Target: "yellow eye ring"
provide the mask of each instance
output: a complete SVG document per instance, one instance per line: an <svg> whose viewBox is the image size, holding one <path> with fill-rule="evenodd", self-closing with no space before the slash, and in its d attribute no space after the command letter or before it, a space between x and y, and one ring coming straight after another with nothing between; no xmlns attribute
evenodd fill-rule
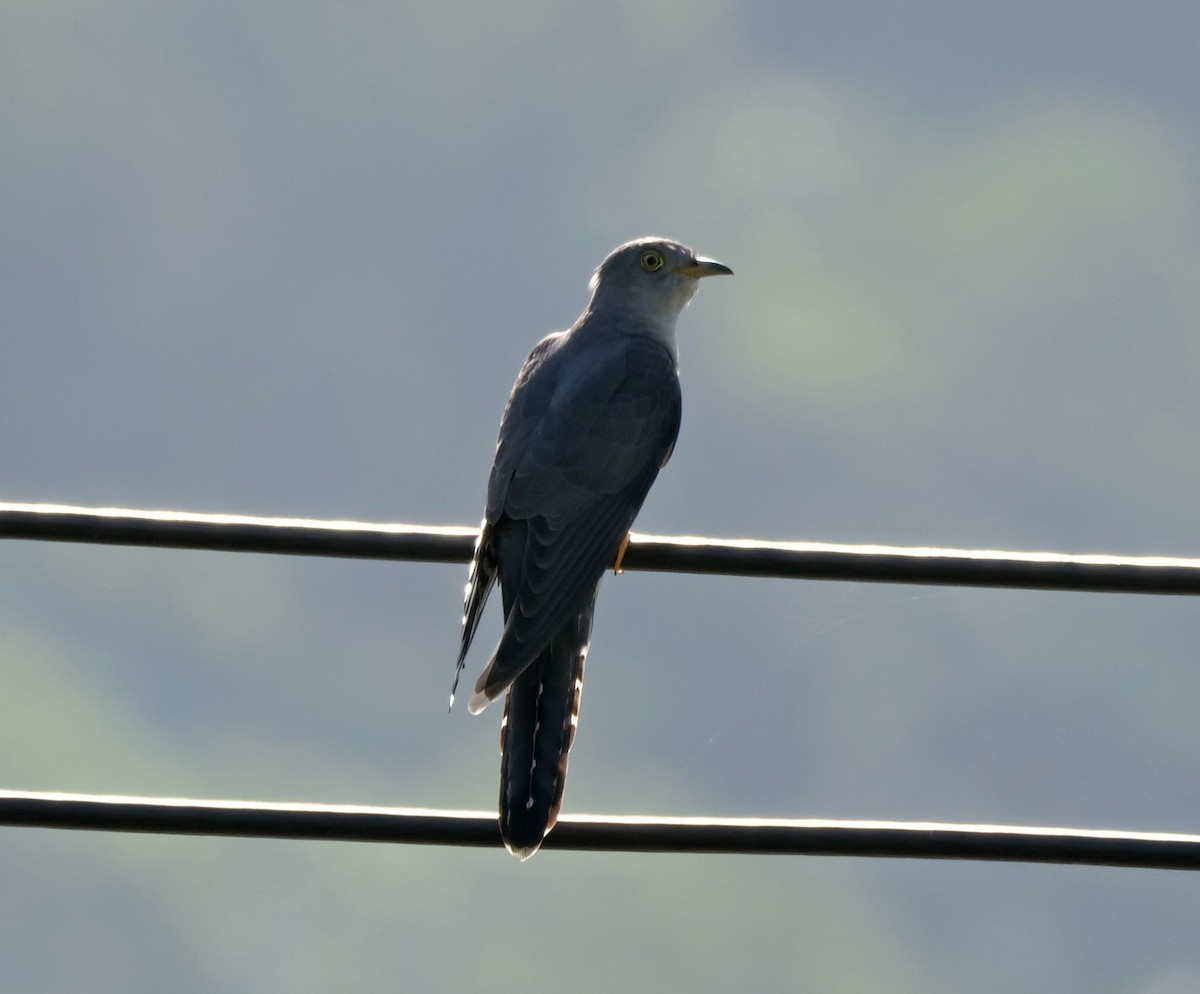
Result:
<svg viewBox="0 0 1200 994"><path fill-rule="evenodd" d="M641 267L647 272L651 273L656 272L662 268L664 264L664 259L662 255L656 251L648 251L643 253L640 259Z"/></svg>

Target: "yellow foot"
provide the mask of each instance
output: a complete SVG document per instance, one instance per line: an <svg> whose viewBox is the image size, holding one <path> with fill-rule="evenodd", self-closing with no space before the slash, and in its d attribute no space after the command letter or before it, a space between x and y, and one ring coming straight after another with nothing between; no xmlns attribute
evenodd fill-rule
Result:
<svg viewBox="0 0 1200 994"><path fill-rule="evenodd" d="M625 555L630 543L630 533L627 533L624 538L617 552L613 569L615 575L621 575L623 572L622 564Z"/></svg>

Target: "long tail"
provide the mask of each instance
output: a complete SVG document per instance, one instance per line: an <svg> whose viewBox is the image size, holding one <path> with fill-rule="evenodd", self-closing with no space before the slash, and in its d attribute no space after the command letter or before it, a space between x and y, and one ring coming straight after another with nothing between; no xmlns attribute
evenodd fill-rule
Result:
<svg viewBox="0 0 1200 994"><path fill-rule="evenodd" d="M501 773L499 815L501 833L508 850L523 860L532 856L555 823L562 805L569 753L576 731L593 610L593 600L571 625L566 626L512 685L507 694L501 733Z"/></svg>

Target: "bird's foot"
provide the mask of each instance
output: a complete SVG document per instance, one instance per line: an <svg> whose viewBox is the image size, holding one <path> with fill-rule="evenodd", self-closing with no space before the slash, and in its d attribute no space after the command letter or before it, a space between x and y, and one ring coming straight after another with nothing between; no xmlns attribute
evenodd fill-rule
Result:
<svg viewBox="0 0 1200 994"><path fill-rule="evenodd" d="M621 575L623 571L622 563L625 555L630 543L630 533L627 532L617 552L615 562L613 567L614 575Z"/></svg>

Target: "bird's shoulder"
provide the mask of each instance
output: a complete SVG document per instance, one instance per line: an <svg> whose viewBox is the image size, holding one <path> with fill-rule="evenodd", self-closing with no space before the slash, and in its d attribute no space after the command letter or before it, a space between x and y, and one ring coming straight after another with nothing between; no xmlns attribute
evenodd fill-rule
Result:
<svg viewBox="0 0 1200 994"><path fill-rule="evenodd" d="M661 403L665 395L678 390L677 364L673 352L659 340L643 335L614 332L598 334L584 322L567 331L554 333L541 340L529 354L516 378L503 419L502 432L539 422L545 416L566 410L577 411L598 405L603 406L619 396Z"/></svg>
<svg viewBox="0 0 1200 994"><path fill-rule="evenodd" d="M513 392L516 392L529 382L545 375L546 368L554 366L553 359L564 343L569 331L557 331L551 333L539 341L530 352L524 361L514 383Z"/></svg>

